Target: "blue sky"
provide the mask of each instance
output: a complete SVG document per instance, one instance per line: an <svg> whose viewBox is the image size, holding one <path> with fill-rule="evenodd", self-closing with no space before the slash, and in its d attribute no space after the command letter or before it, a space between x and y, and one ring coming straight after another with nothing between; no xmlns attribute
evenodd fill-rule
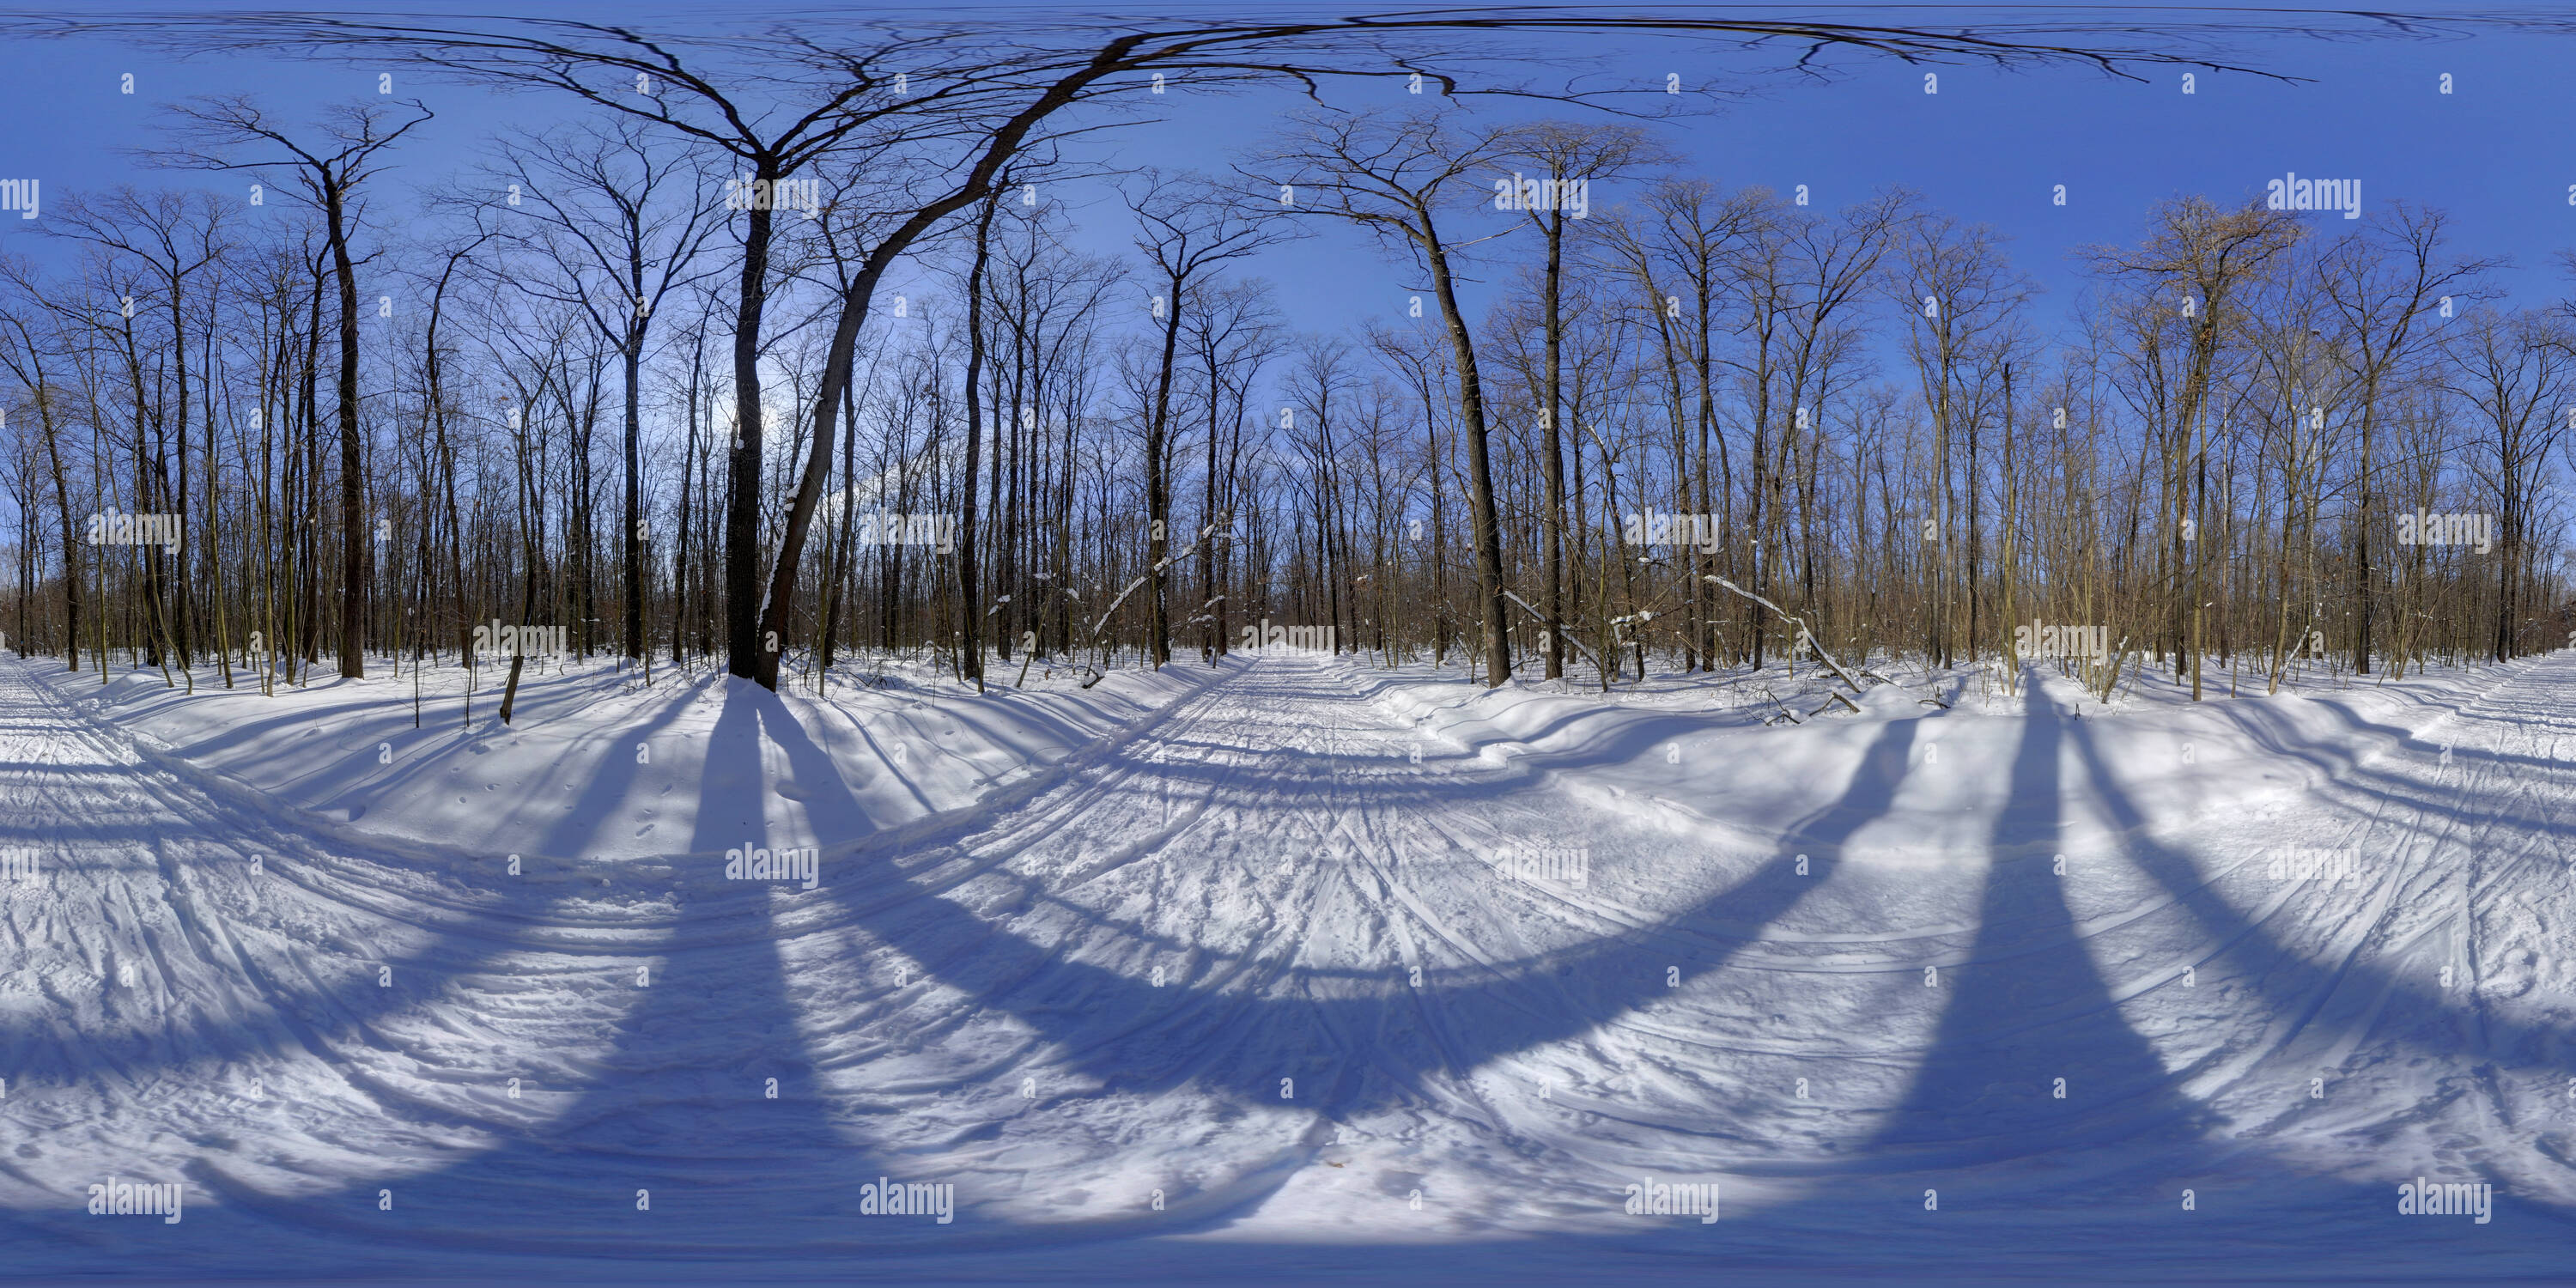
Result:
<svg viewBox="0 0 2576 1288"><path fill-rule="evenodd" d="M2551 253L2576 243L2576 145L2566 136L2576 94L2561 68L2575 41L2535 36L2485 35L2449 40L2239 40L2230 52L2242 62L2306 79L2292 84L2239 73L2198 71L2194 94L2181 93L2181 68L2142 68L2143 84L2073 67L2014 72L1964 65L1939 68L1939 93L1923 93L1922 70L1886 58L1844 57L1829 81L1777 75L1737 81L1757 96L1670 127L1688 170L1728 184L1808 185L1817 205L1835 206L1888 183L1914 187L1942 210L2001 229L2019 266L2047 289L2036 305L2044 327L2060 318L2082 284L2068 253L2088 243L2134 241L2153 202L2186 191L2224 200L2253 194L2282 173L2360 180L2366 208L2400 198L2440 206L2455 216L2458 250L2513 257L2505 282L2521 304L2566 294ZM175 60L98 40L9 43L0 53L0 176L40 178L50 203L69 190L120 181L232 184L236 179L141 170L118 149L151 142L152 108L189 93L253 91L291 117L331 97L376 97L378 67L250 58ZM1328 228L1321 237L1268 251L1253 270L1275 279L1296 325L1325 330L1403 306L1402 277L1357 233ZM497 124L578 110L557 96L491 94L395 68L397 95L421 95L440 115L403 148L394 182L425 185L464 168L479 137ZM1121 132L1103 153L1124 162L1216 168L1260 135L1293 98L1280 93L1192 100L1185 85L1174 87L1169 121ZM1694 83L1744 67L1644 41L1601 66L1651 82L1673 69ZM566 4L542 12L686 28L735 11L694 7ZM1066 193L1097 250L1125 250L1124 213L1104 188ZM51 255L34 222L0 217L0 248ZM1407 101L1400 76L1339 89L1339 102ZM945 8L1005 20L1041 10ZM1976 9L1947 9L1945 22L1975 23ZM1606 184L1593 193L1596 209L1621 195ZM2063 183L2069 202L2052 205L2052 186Z"/></svg>

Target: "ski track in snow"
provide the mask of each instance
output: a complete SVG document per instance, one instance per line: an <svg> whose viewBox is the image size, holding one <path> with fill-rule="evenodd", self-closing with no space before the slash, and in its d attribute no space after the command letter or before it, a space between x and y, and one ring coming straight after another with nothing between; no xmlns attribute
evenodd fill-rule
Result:
<svg viewBox="0 0 2576 1288"><path fill-rule="evenodd" d="M1077 757L1033 795L823 852L820 890L721 879L739 819L705 807L685 854L526 873L298 819L92 723L28 662L0 663L0 844L39 853L41 880L0 886L0 1225L20 1274L345 1272L739 1277L740 1265L826 1276L853 1255L912 1254L924 1274L1077 1279L1088 1265L1187 1278L1307 1264L1319 1239L1364 1246L1342 1271L1516 1275L1880 1272L2195 1278L2405 1276L2475 1253L2484 1272L2548 1274L2576 1244L2576 895L2574 654L2508 667L2458 711L2353 758L2286 739L2245 701L2241 737L2312 765L2313 788L2215 817L2151 818L2132 795L2156 770L2118 752L2118 723L2032 712L1996 760L1923 758L1952 715L1879 721L1866 751L1774 840L1609 786L1620 767L1511 747L1476 755L1410 724L1390 695L1411 680L1351 664L1271 657L1229 673ZM829 758L772 709L741 701L716 726L704 794L754 800L777 785L847 796ZM2421 1174L2496 1184L2496 1222L2394 1216L2394 1185ZM189 1183L185 1221L87 1216L86 1185L109 1178ZM1623 1215L1623 1185L1723 1181L1723 1221ZM859 1186L879 1178L955 1185L956 1221L859 1214ZM1921 863L1929 805L1967 791L1983 843ZM2263 869L2285 847L2357 851L2357 880L2285 883ZM1584 881L1516 878L1517 861L1582 863ZM1757 757L1767 730L1718 744Z"/></svg>

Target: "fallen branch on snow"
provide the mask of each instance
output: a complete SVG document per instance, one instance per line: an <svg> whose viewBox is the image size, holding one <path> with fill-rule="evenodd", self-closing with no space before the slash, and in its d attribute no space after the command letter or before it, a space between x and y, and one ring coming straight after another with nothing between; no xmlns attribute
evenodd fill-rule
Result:
<svg viewBox="0 0 2576 1288"><path fill-rule="evenodd" d="M1743 589L1723 577L1708 574L1703 578L1769 609L1796 629L1796 646L1802 644L1855 693L1864 692L1863 688L1852 675L1817 642L1804 619L1788 613L1770 600Z"/></svg>

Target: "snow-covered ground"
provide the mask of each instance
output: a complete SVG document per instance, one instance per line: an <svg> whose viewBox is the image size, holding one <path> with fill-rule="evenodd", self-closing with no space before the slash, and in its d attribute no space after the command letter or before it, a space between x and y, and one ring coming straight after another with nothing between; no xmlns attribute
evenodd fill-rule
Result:
<svg viewBox="0 0 2576 1288"><path fill-rule="evenodd" d="M1711 1281L2565 1282L2576 1242L2576 652L2499 667L2190 704L2152 677L2110 709L2052 678L2026 703L1967 680L1873 690L1858 713L1765 728L1782 681L1661 679L1606 699L1577 685L1477 690L1449 671L1277 655L972 697L921 682L807 695L669 675L648 689L596 669L532 680L513 728L433 699L415 730L409 676L257 695L0 660L1 1275L604 1281ZM90 1215L90 1184L181 1182L184 1217ZM2400 1183L2491 1185L2489 1215L2400 1215ZM1628 1186L1714 1186L1717 1216L1628 1211ZM880 1181L924 1188L941 1215L877 1212ZM774 879L729 879L727 850L771 852Z"/></svg>

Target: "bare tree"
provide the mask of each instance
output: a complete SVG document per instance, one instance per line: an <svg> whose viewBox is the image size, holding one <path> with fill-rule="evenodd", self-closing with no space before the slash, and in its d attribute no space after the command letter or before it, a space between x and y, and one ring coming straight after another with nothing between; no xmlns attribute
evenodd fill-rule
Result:
<svg viewBox="0 0 2576 1288"><path fill-rule="evenodd" d="M2197 197L2168 202L2156 211L2149 240L2133 253L2101 248L2092 255L2097 271L2110 275L2138 275L2173 295L2172 312L2183 333L2184 360L2162 436L2167 500L2162 527L2174 572L2167 600L2177 651L2177 677L2188 675L2196 701L2202 696L2201 545L2191 536L2201 522L2193 513L2196 491L2190 468L2206 458L2207 416L2223 339L2240 324L2240 290L2301 238L2303 231L2293 214L2253 206L2227 211Z"/></svg>
<svg viewBox="0 0 2576 1288"><path fill-rule="evenodd" d="M1543 386L1538 416L1545 457L1545 589L1543 594L1546 679L1562 678L1565 647L1565 496L1563 414L1564 267L1570 205L1582 204L1570 213L1578 220L1588 219L1592 182L1617 177L1634 167L1672 159L1647 133L1632 125L1547 121L1529 127L1518 136L1517 152L1503 160L1526 160L1537 172L1535 190L1521 174L1496 182L1498 191L1508 181L1515 189L1512 205L1523 209L1543 238L1544 257L1541 275L1541 312L1545 349ZM1541 200L1521 199L1533 190Z"/></svg>
<svg viewBox="0 0 2576 1288"><path fill-rule="evenodd" d="M1449 338L1457 376L1462 433L1468 448L1475 562L1487 683L1497 687L1511 678L1501 543L1488 445L1488 415L1473 335L1458 297L1454 246L1443 231L1442 219L1471 191L1487 191L1471 176L1497 158L1523 146L1520 130L1505 125L1457 129L1439 112L1338 117L1315 112L1300 117L1281 140L1265 151L1259 164L1294 209L1350 221L1402 246L1424 270ZM1315 204L1299 204L1298 192L1321 195Z"/></svg>
<svg viewBox="0 0 2576 1288"><path fill-rule="evenodd" d="M522 249L535 252L555 270L552 277L513 276L520 289L578 310L615 348L623 365L622 506L619 526L623 593L621 652L630 661L644 658L645 545L649 536L641 502L642 366L653 318L665 301L715 271L701 256L710 237L723 226L718 182L696 159L658 139L640 122L624 118L506 136L495 144L494 186L514 180L512 200L495 200L498 228Z"/></svg>
<svg viewBox="0 0 2576 1288"><path fill-rule="evenodd" d="M325 109L317 128L317 141L302 141L244 95L193 99L169 108L178 147L145 154L157 163L178 168L266 173L282 169L292 177L290 191L321 215L338 294L339 363L335 390L340 444L342 567L340 674L347 678L363 678L368 558L362 498L364 476L358 402L358 312L353 245L364 211L359 191L385 167L378 155L434 114L415 99L395 106L417 114L398 121L394 109L373 104L344 104Z"/></svg>
<svg viewBox="0 0 2576 1288"><path fill-rule="evenodd" d="M1201 276L1224 262L1248 256L1281 239L1279 226L1247 217L1235 196L1197 175L1173 176L1147 171L1142 186L1127 201L1139 224L1136 247L1148 260L1160 291L1152 299L1159 351L1146 436L1145 466L1148 531L1147 558L1152 578L1148 608L1147 647L1151 663L1158 668L1171 660L1165 572L1171 515L1169 443L1175 371L1185 306L1197 304Z"/></svg>

